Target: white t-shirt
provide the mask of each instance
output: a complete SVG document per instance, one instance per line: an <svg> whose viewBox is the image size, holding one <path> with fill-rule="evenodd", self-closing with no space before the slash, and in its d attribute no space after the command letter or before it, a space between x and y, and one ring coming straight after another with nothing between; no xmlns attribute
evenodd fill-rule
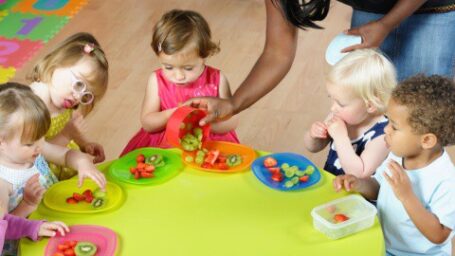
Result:
<svg viewBox="0 0 455 256"><path fill-rule="evenodd" d="M450 239L452 235L442 244L435 244L431 242L419 231L410 218L401 202L396 197L391 187L384 177L383 172L388 169L387 165L391 159L395 160L402 165L402 158L390 153L388 157L377 170L374 177L380 185L379 193L377 202L378 214L385 237L386 246L386 250L391 253L397 255L451 255L451 243ZM406 171L412 185L413 191L426 209L438 217L441 224L453 230L455 227L455 168L447 153L445 152L441 156L428 165L420 169Z"/></svg>

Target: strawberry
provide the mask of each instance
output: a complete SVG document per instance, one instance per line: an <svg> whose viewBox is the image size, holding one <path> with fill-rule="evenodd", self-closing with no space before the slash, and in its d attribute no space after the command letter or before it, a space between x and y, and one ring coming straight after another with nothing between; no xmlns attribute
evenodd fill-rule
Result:
<svg viewBox="0 0 455 256"><path fill-rule="evenodd" d="M345 216L347 215L341 214L335 214L333 218L333 219L335 223L339 223L349 220L349 217Z"/></svg>
<svg viewBox="0 0 455 256"><path fill-rule="evenodd" d="M279 173L281 169L280 167L269 167L267 168L271 174Z"/></svg>
<svg viewBox="0 0 455 256"><path fill-rule="evenodd" d="M137 170L135 167L130 167L130 173L134 175Z"/></svg>
<svg viewBox="0 0 455 256"><path fill-rule="evenodd" d="M73 198L79 202L80 201L84 201L86 197L84 195L77 193L73 193Z"/></svg>
<svg viewBox="0 0 455 256"><path fill-rule="evenodd" d="M66 256L61 252L57 252L52 255L53 256Z"/></svg>
<svg viewBox="0 0 455 256"><path fill-rule="evenodd" d="M71 204L76 204L79 202L77 200L72 197L70 197L66 199L66 203Z"/></svg>
<svg viewBox="0 0 455 256"><path fill-rule="evenodd" d="M74 256L76 255L73 249L71 248L66 250L63 252L63 255L65 256Z"/></svg>
<svg viewBox="0 0 455 256"><path fill-rule="evenodd" d="M90 189L86 189L82 194L86 197L88 196L92 196L93 198L93 194L91 190Z"/></svg>
<svg viewBox="0 0 455 256"><path fill-rule="evenodd" d="M272 174L272 177L271 178L273 181L280 182L283 180L283 175L279 172L277 173Z"/></svg>
<svg viewBox="0 0 455 256"><path fill-rule="evenodd" d="M217 159L216 162L221 163L226 163L227 158L225 157L227 156L223 155L220 154Z"/></svg>
<svg viewBox="0 0 455 256"><path fill-rule="evenodd" d="M211 169L213 168L213 165L209 163L204 162L201 166L202 168Z"/></svg>
<svg viewBox="0 0 455 256"><path fill-rule="evenodd" d="M228 170L229 168L229 166L224 162L225 163L219 162L221 163L215 163L215 168L221 170Z"/></svg>
<svg viewBox="0 0 455 256"><path fill-rule="evenodd" d="M143 172L139 175L143 178L150 178L155 176L151 173L145 172Z"/></svg>
<svg viewBox="0 0 455 256"><path fill-rule="evenodd" d="M136 168L139 169L144 169L146 166L146 164L142 162L141 162L137 164Z"/></svg>
<svg viewBox="0 0 455 256"><path fill-rule="evenodd" d="M144 163L145 159L145 156L142 154L141 154L137 156L136 159L136 163Z"/></svg>
<svg viewBox="0 0 455 256"><path fill-rule="evenodd" d="M70 246L65 244L59 244L57 245L57 249L58 251L62 251L62 252L68 249L69 247L70 249Z"/></svg>
<svg viewBox="0 0 455 256"><path fill-rule="evenodd" d="M153 172L155 169L156 168L152 165L146 165L145 169L144 170L148 172Z"/></svg>
<svg viewBox="0 0 455 256"><path fill-rule="evenodd" d="M85 201L88 203L91 203L93 201L94 197L92 194L90 194L85 197Z"/></svg>
<svg viewBox="0 0 455 256"><path fill-rule="evenodd" d="M136 179L139 179L140 177L140 173L138 170L134 175L135 180Z"/></svg>
<svg viewBox="0 0 455 256"><path fill-rule="evenodd" d="M74 240L69 241L65 242L65 244L69 245L72 249L73 248L77 245L78 242Z"/></svg>
<svg viewBox="0 0 455 256"><path fill-rule="evenodd" d="M309 180L309 176L307 175L305 175L303 176L298 179L302 182L307 182Z"/></svg>
<svg viewBox="0 0 455 256"><path fill-rule="evenodd" d="M275 167L277 164L276 158L275 160L273 157L268 157L266 158L265 158L263 163L265 167Z"/></svg>

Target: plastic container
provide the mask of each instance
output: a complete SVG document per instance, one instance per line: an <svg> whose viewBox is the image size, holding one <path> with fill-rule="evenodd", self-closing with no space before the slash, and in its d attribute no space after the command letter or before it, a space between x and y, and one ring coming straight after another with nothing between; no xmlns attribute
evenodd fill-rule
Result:
<svg viewBox="0 0 455 256"><path fill-rule="evenodd" d="M337 199L322 205L315 207L311 212L314 228L325 234L332 239L338 239L371 227L374 223L375 216L377 212L376 208L362 197L359 195L352 195ZM343 214L350 219L336 223L335 220L335 215L339 214Z"/></svg>
<svg viewBox="0 0 455 256"><path fill-rule="evenodd" d="M166 128L166 138L169 143L173 146L178 148L183 149L179 140L183 137L188 133L192 133L194 128L199 127L202 129L202 143L209 137L210 129L210 125L199 126L199 121L208 114L203 110L187 106L183 106L176 109L169 119Z"/></svg>

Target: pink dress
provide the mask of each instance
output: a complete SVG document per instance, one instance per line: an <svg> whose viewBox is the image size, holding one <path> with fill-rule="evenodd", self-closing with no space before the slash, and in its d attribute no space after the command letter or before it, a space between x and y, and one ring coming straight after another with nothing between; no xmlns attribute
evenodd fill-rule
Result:
<svg viewBox="0 0 455 256"><path fill-rule="evenodd" d="M161 69L157 69L156 73L158 85L158 92L160 99L160 111L177 107L179 104L183 103L192 98L206 96L219 97L220 70L207 66L206 66L199 78L193 82L185 86L177 86L173 83L168 81L164 76ZM121 156L135 149L143 147L151 147L168 148L172 146L167 143L165 136L165 129L159 132L150 133L141 128L133 138L129 142L123 150L120 156ZM221 134L210 133L210 140L217 141L225 141L239 143L238 138L234 130L227 133Z"/></svg>

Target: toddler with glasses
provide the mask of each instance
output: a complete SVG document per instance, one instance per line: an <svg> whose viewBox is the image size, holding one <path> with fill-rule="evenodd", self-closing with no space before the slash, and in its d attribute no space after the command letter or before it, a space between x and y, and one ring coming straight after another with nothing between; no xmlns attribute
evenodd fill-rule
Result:
<svg viewBox="0 0 455 256"><path fill-rule="evenodd" d="M94 156L93 163L99 163L105 160L103 147L99 143L90 142L84 133L85 126L83 117L89 113L106 92L108 80L108 63L105 55L98 42L90 33L78 33L69 37L37 63L29 77L32 81L31 88L45 103L51 114L51 126L45 137L47 141L53 144L65 146L72 148L79 148L83 152ZM50 163L51 169L59 180L69 179L78 173L74 170Z"/></svg>

